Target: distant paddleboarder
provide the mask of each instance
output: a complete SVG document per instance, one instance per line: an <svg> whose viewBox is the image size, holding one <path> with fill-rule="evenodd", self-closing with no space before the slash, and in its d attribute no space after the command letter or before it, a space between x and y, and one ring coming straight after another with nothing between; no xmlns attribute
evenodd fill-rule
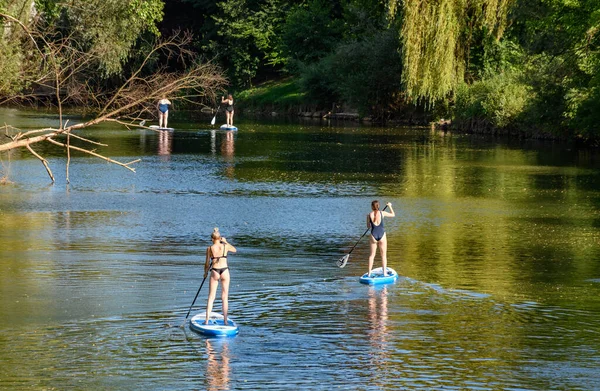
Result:
<svg viewBox="0 0 600 391"><path fill-rule="evenodd" d="M234 104L233 96L229 93L226 99L223 95L221 103L227 105L225 106L226 118L226 123L229 127L233 127L234 108L233 104Z"/></svg>
<svg viewBox="0 0 600 391"><path fill-rule="evenodd" d="M221 290L222 308L224 320L224 325L227 325L228 307L228 296L230 281L230 274L227 259L228 252L236 253L236 248L227 242L226 238L221 236L218 228L214 228L211 238L213 243L206 251L206 259L204 269L204 277L206 278L210 272L209 293L206 314L205 324L209 324L209 319L216 296L219 281L222 282Z"/></svg>
<svg viewBox="0 0 600 391"><path fill-rule="evenodd" d="M383 217L396 217L390 202L386 204L390 211L379 211L379 201L375 200L371 202L371 211L367 216L367 228L371 229L370 242L370 255L368 261L368 275L370 278L377 249L379 248L382 261L382 265L384 276L387 276L387 237L384 228Z"/></svg>
<svg viewBox="0 0 600 391"><path fill-rule="evenodd" d="M172 104L170 100L163 98L158 101L157 106L159 121L159 128L167 128L168 119L168 115L169 109Z"/></svg>

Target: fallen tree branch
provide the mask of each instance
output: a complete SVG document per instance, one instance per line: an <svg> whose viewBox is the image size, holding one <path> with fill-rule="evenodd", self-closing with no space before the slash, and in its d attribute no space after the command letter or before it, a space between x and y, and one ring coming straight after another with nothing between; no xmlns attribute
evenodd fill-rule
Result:
<svg viewBox="0 0 600 391"><path fill-rule="evenodd" d="M137 159L127 163L123 163L107 157L92 151L81 148L63 143L57 141L51 138L48 138L47 141L58 146L82 152L99 158L111 163L124 167L133 172L136 170L128 165L130 165L141 161L141 159Z"/></svg>
<svg viewBox="0 0 600 391"><path fill-rule="evenodd" d="M23 77L31 77L27 84L34 86L29 94L15 94L10 97L0 97L0 103L12 100L17 96L19 100L34 102L52 98L58 109L59 129L48 127L23 131L9 125L3 126L8 142L0 142L0 153L24 147L43 163L51 179L55 181L47 161L33 150L32 145L45 142L66 148L66 178L69 183L69 167L71 160L71 150L83 152L136 172L131 165L141 160L139 159L126 163L119 162L93 150L71 144L71 137L88 144L106 147L108 145L74 134L79 130L105 122L116 122L128 129L135 127L151 128L120 120L125 117L141 120L144 114L156 115L155 103L162 98L198 103L202 100L215 101L217 95L227 83L220 69L211 62L199 63L188 48L193 38L190 33L178 32L169 38L157 40L129 75L123 78L123 83L112 91L107 91L107 86L93 81L98 71L93 65L99 54L82 52L82 45L71 36L47 35L53 39L47 39L41 25L29 28L12 16L0 13L0 18L16 22L28 38L29 52L37 52L36 63L29 66L26 70L37 69L37 73L26 73ZM96 118L68 126L68 121L63 121L63 106L65 102L94 106L98 112ZM169 66L176 60L185 70L176 72L170 71L164 66L150 73L147 68L155 61L159 54L170 61ZM66 136L65 143L55 140L60 136Z"/></svg>
<svg viewBox="0 0 600 391"><path fill-rule="evenodd" d="M55 182L55 179L46 159L34 151L30 145L26 145L27 149L36 157L42 162L45 168L53 183Z"/></svg>

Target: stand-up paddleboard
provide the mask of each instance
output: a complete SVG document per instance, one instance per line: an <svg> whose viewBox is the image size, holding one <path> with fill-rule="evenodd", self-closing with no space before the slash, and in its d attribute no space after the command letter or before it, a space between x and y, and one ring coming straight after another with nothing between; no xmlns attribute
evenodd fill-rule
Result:
<svg viewBox="0 0 600 391"><path fill-rule="evenodd" d="M160 127L156 125L152 125L148 128L159 130L168 131L173 131L174 129L175 128L164 127Z"/></svg>
<svg viewBox="0 0 600 391"><path fill-rule="evenodd" d="M380 267L375 269L372 269L370 278L367 273L366 273L361 276L359 280L362 283L371 285L392 283L396 281L398 277L397 272L393 269L387 266L387 276L383 276L383 269Z"/></svg>
<svg viewBox="0 0 600 391"><path fill-rule="evenodd" d="M239 328L233 319L228 317L228 321L227 325L224 325L224 318L221 314L212 312L210 313L209 324L204 324L206 317L206 312L203 312L192 317L190 321L190 329L201 334L208 336L225 337L234 336L239 333Z"/></svg>
<svg viewBox="0 0 600 391"><path fill-rule="evenodd" d="M231 126L224 124L220 126L220 129L223 130L237 131L238 129L238 128L234 126Z"/></svg>

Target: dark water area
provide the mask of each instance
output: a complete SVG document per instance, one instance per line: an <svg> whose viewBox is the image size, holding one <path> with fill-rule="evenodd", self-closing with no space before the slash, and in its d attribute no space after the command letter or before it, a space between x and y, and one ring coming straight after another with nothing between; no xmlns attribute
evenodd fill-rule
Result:
<svg viewBox="0 0 600 391"><path fill-rule="evenodd" d="M65 151L50 145L35 145L35 150L48 159L57 181L52 185L41 162L23 150L0 154L0 176L11 180L0 191L0 389L159 390L355 389L360 390L600 390L600 152L557 143L513 140L435 132L421 128L378 128L353 124L240 121L238 133L211 129L209 121L170 120L171 133L103 124L77 134L108 145L96 151L123 162L139 159L135 173L78 152L72 154L69 185L65 179ZM228 260L231 271L230 314L241 327L236 338L207 339L182 326L203 275L204 252L215 225L239 251ZM384 220L389 241L388 262L401 276L397 283L375 288L359 284L358 278L367 268L368 240L363 237L342 270L335 263L351 249L365 229L365 216L373 199L393 203L397 217ZM58 125L54 114L2 109L1 121L24 130ZM206 284L191 313L204 312L207 292Z"/></svg>

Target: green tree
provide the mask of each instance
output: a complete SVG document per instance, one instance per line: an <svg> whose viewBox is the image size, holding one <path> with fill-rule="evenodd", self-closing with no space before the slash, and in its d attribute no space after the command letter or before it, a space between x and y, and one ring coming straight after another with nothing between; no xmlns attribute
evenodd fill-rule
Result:
<svg viewBox="0 0 600 391"><path fill-rule="evenodd" d="M387 6L387 1L375 0L346 0L341 3L343 11L341 20L343 36L344 41L360 40L366 37L371 36L388 28L391 27L389 13Z"/></svg>
<svg viewBox="0 0 600 391"><path fill-rule="evenodd" d="M139 37L147 32L154 35L159 34L155 24L162 19L162 0L74 0L70 1L40 0L33 1L17 0L0 3L3 18L2 37L0 44L0 70L3 80L0 84L0 95L7 97L29 87L46 90L48 86L56 84L49 75L53 72L49 68L63 68L62 74L75 73L89 79L90 83L99 83L104 79L121 73L123 66L128 60ZM56 42L57 51L49 55L40 50L44 42ZM69 45L61 46L59 42L68 41ZM73 63L72 58L79 58L79 63ZM80 80L81 84L87 84L88 80ZM79 56L83 52L88 56ZM70 78L73 83L76 78Z"/></svg>
<svg viewBox="0 0 600 391"><path fill-rule="evenodd" d="M536 99L531 102L529 116L538 124L530 124L557 132L562 135L571 135L580 134L587 137L600 135L598 110L599 106L600 70L600 3L594 0L581 0L576 2L568 0L537 0L526 2L518 2L511 15L510 37L521 45L527 55L523 62L528 84L536 91Z"/></svg>
<svg viewBox="0 0 600 391"><path fill-rule="evenodd" d="M344 76L335 70L334 59L334 54L321 58L321 60L308 65L302 63L298 63L299 82L300 89L305 95L306 101L315 106L322 108L329 107L336 102L340 103L342 99L338 91L338 82Z"/></svg>
<svg viewBox="0 0 600 391"><path fill-rule="evenodd" d="M523 122L522 118L527 110L528 104L535 96L530 86L524 83L520 73L503 72L475 82L470 85L464 83L457 88L455 96L454 119L457 126L465 130L479 131L492 129L514 127Z"/></svg>
<svg viewBox="0 0 600 391"><path fill-rule="evenodd" d="M0 0L0 13L8 16L14 18L14 21L4 16L0 25L0 96L13 94L24 88L28 85L29 76L35 67L31 67L27 60L23 47L25 45L29 45L32 43L27 41L28 38L19 24L28 25L32 22L36 15L35 2L31 0L19 0L15 1L7 0Z"/></svg>
<svg viewBox="0 0 600 391"><path fill-rule="evenodd" d="M394 30L385 30L375 35L339 46L333 56L333 67L331 71L339 74L337 78L336 89L343 100L359 110L360 115L371 115L375 121L384 121L405 102L402 92L402 59L398 49L398 36Z"/></svg>
<svg viewBox="0 0 600 391"><path fill-rule="evenodd" d="M293 8L285 20L282 30L282 42L283 52L288 60L294 63L300 62L306 65L313 63L324 57L334 51L342 37L342 20L334 16L334 7L331 1L323 0L312 0L306 4L302 4Z"/></svg>
<svg viewBox="0 0 600 391"><path fill-rule="evenodd" d="M310 101L322 107L327 107L333 103L345 102L358 110L362 116L371 116L376 121L385 121L392 113L400 108L406 101L402 91L402 60L398 48L398 38L396 30L387 29L357 41L352 41L338 46L335 52L312 64L301 67L301 87Z"/></svg>
<svg viewBox="0 0 600 391"><path fill-rule="evenodd" d="M290 6L290 1L278 0L227 0L217 3L220 13L214 17L218 40L213 41L209 49L215 53L224 67L228 72L234 86L248 86L260 70L267 72L274 70L281 66L284 60L281 50L280 39L280 27Z"/></svg>
<svg viewBox="0 0 600 391"><path fill-rule="evenodd" d="M67 3L61 2L54 3L54 7L58 9L62 17L50 22L56 24L57 28L75 35L82 44L82 48L87 52L97 56L100 60L99 66L106 76L117 74L122 70L122 66L128 58L132 48L141 34L148 32L158 35L156 24L162 20L163 14L163 0L75 0Z"/></svg>
<svg viewBox="0 0 600 391"><path fill-rule="evenodd" d="M431 102L444 98L464 80L469 56L469 48L473 43L474 31L481 28L483 33L499 39L503 34L511 0L476 0L469 2L461 0L391 0L389 10L391 17L398 17L401 23L400 34L402 50L403 74L404 85L408 95L414 98Z"/></svg>

